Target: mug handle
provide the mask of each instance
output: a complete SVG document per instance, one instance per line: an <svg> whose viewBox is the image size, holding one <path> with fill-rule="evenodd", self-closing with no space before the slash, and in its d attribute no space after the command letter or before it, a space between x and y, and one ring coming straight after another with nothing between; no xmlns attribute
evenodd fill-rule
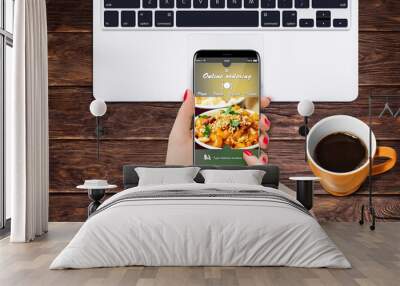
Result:
<svg viewBox="0 0 400 286"><path fill-rule="evenodd" d="M372 175L376 175L381 174L388 171L394 167L396 163L397 159L397 155L396 150L390 147L377 147L376 153L374 157L374 158L381 157L388 158L388 160L382 163L375 165L372 166Z"/></svg>

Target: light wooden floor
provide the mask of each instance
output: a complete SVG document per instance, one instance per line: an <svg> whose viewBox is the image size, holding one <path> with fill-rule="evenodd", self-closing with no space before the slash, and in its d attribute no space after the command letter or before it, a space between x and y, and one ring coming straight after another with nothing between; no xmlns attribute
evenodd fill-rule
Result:
<svg viewBox="0 0 400 286"><path fill-rule="evenodd" d="M35 285L69 286L82 285L133 285L142 286L165 285L169 286L190 285L224 285L228 286L243 285L255 286L268 285L347 285L380 285L385 286L400 285L400 223L378 223L376 232L369 231L368 226L360 226L356 223L324 223L323 227L344 253L353 265L353 269L348 270L328 269L309 269L278 267L133 267L101 269L49 271L48 267L52 260L68 242L79 228L82 223L50 223L50 232L42 238L28 244L10 244L7 238L0 241L0 286Z"/></svg>

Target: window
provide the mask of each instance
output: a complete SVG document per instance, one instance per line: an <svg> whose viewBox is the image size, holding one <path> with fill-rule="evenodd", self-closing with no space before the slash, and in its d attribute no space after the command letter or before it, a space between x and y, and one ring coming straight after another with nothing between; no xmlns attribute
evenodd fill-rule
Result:
<svg viewBox="0 0 400 286"><path fill-rule="evenodd" d="M6 191L10 188L5 188L5 149L5 134L6 130L5 113L7 103L6 98L11 94L11 74L13 62L12 55L13 38L14 4L14 0L0 0L0 228L4 228L6 220L11 217L10 208L10 194Z"/></svg>

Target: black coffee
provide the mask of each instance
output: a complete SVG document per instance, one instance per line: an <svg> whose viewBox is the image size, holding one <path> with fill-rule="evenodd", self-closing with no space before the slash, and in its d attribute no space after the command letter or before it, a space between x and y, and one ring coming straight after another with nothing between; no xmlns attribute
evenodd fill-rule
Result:
<svg viewBox="0 0 400 286"><path fill-rule="evenodd" d="M366 162L367 156L367 148L359 138L349 133L333 133L323 138L317 145L313 157L318 165L329 171L342 173L354 170Z"/></svg>

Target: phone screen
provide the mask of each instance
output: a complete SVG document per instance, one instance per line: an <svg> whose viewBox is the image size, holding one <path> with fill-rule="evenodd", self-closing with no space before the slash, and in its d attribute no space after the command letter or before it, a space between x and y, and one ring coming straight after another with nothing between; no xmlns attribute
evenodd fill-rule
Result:
<svg viewBox="0 0 400 286"><path fill-rule="evenodd" d="M194 58L194 65L193 90L195 98L194 133L194 165L211 165L216 166L223 165L240 166L245 165L242 153L246 150L259 157L259 124L260 102L260 62L258 53L254 51L198 51Z"/></svg>

